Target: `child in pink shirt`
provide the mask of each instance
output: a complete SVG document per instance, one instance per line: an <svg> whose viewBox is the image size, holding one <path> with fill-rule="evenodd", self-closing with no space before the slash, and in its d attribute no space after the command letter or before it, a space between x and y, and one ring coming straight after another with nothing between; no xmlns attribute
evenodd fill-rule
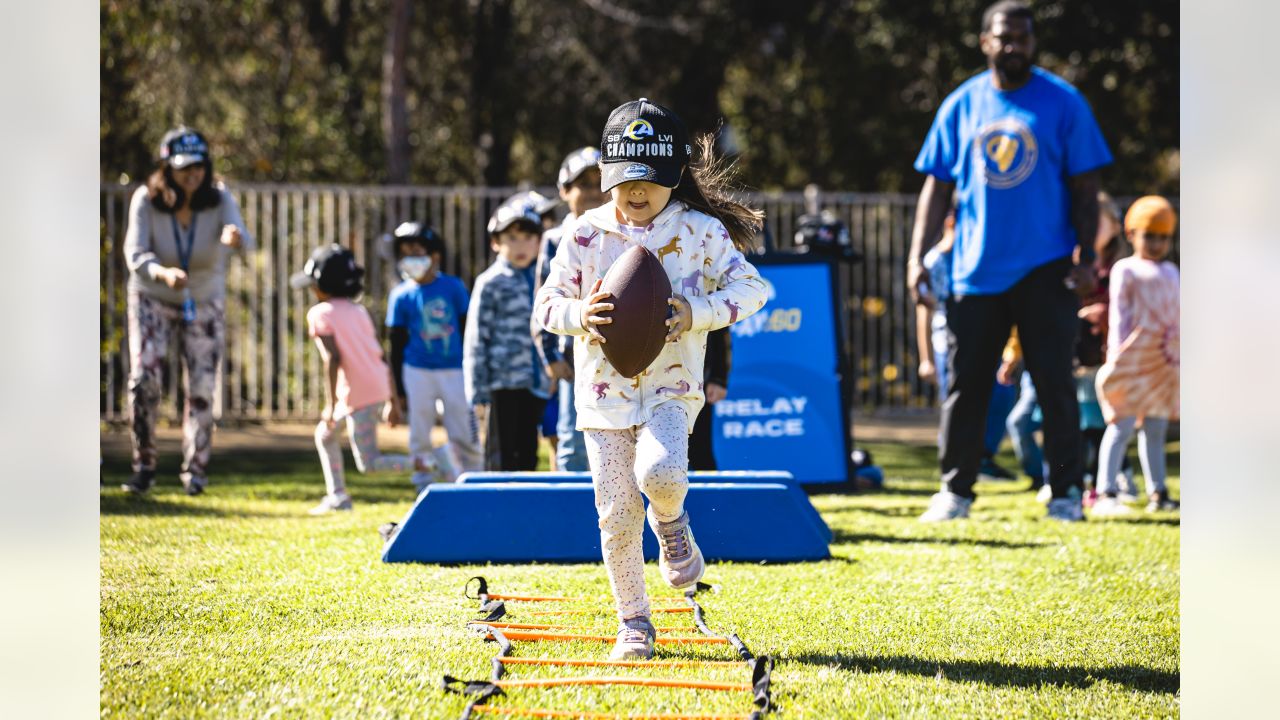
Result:
<svg viewBox="0 0 1280 720"><path fill-rule="evenodd" d="M337 510L352 510L352 502L345 485L341 450L335 429L337 422L345 418L355 462L360 472L406 471L414 465L407 455L382 455L377 448L376 430L384 405L391 395L390 371L384 361L370 313L353 299L363 291L361 279L363 271L350 251L336 244L315 250L303 270L292 277L291 284L296 288L310 287L318 301L307 313L309 332L319 348L327 381L327 401L315 433L328 493L310 513L318 515Z"/></svg>

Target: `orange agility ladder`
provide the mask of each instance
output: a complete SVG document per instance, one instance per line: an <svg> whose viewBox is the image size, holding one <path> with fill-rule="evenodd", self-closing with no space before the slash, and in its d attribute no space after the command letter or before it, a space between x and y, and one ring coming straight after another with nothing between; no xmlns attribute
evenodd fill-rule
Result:
<svg viewBox="0 0 1280 720"><path fill-rule="evenodd" d="M669 713L619 716L615 714L580 711L567 711L509 708L486 705L475 705L472 709L472 713L483 713L541 718L571 718L577 720L741 720L757 720L760 714L754 712L746 715L691 714Z"/></svg>
<svg viewBox="0 0 1280 720"><path fill-rule="evenodd" d="M566 641L613 642L612 636L558 632L565 630L590 630L584 626L497 622L506 615L505 602L565 602L596 601L607 598L499 594L490 592L485 577L474 577L465 585L464 596L481 602L480 611L484 616L467 622L468 626L499 645L499 652L491 659L492 673L486 681L465 681L446 675L441 685L445 691L470 697L459 720L471 720L474 714L484 713L541 718L576 718L586 720L759 720L772 709L771 692L772 659L767 656L755 657L735 633L722 634L712 631L706 623L704 611L696 599L696 592L715 589L701 582L684 594L685 607L655 608L655 612L692 612L696 631L703 636L656 637L658 644L730 644L738 652L741 661L689 660L677 661L509 657L513 649L512 641ZM756 708L751 713L734 715L664 713L626 716L607 713L498 707L485 704L491 697L504 696L507 689L590 685L682 688L707 691L750 691ZM753 675L750 683L621 676L585 676L518 680L503 679L507 665L548 665L596 667L725 667L745 664ZM530 614L578 614L578 611L551 611ZM662 632L692 632L686 628L669 628ZM477 583L476 595L469 593L472 583Z"/></svg>

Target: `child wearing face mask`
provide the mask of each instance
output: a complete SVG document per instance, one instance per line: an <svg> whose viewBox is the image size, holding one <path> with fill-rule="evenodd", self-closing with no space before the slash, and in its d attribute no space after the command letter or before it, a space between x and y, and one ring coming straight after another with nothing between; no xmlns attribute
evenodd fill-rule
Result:
<svg viewBox="0 0 1280 720"><path fill-rule="evenodd" d="M454 482L458 473L482 470L477 421L465 395L462 365L464 328L470 298L460 279L442 272L446 249L443 239L431 228L419 222L405 222L396 229L393 240L397 269L403 281L392 289L388 298L386 324L390 332L391 360L396 392L388 409L388 420L395 425L407 414L410 431L410 448L414 461L413 481L419 493L433 481ZM443 408L443 423L450 442L435 448L431 436L436 421L438 401Z"/></svg>
<svg viewBox="0 0 1280 720"><path fill-rule="evenodd" d="M1097 491L1099 496L1091 514L1099 516L1125 514L1132 511L1119 501L1115 479L1129 440L1137 430L1139 456L1148 491L1148 512L1176 509L1179 504L1170 498L1165 482L1165 437L1169 421L1179 416L1180 310L1180 276L1177 266L1165 259L1170 252L1177 219L1172 205L1163 197L1147 196L1136 200L1125 215L1125 232L1134 249L1134 255L1117 262L1111 271L1107 359L1096 378L1098 399L1108 425L1101 442Z"/></svg>

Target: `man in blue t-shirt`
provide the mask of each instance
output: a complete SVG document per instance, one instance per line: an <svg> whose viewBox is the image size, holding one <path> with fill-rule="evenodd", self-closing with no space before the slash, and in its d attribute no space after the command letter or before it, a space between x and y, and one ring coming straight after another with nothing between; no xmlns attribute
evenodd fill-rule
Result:
<svg viewBox="0 0 1280 720"><path fill-rule="evenodd" d="M1064 80L1032 64L1035 42L1030 9L1018 2L1003 1L990 6L983 15L981 43L989 68L957 88L943 101L914 166L926 175L913 230L907 278L917 303L931 288L921 260L938 237L955 192L956 230L952 263L952 295L947 304L948 325L954 337L949 359L952 369L942 410L939 456L943 486L921 519L933 522L967 517L983 447L984 420L1002 348L1016 325L1042 408L1045 452L1053 498L1048 505L1050 518L1080 521L1083 466L1072 360L1077 328L1078 293L1092 289L1092 244L1098 222L1097 170L1113 160L1084 97ZM1079 265L1071 257L1079 246Z"/></svg>
<svg viewBox="0 0 1280 720"><path fill-rule="evenodd" d="M414 483L420 491L435 480L453 481L457 473L482 470L482 459L474 410L466 399L462 368L463 338L469 296L460 279L442 272L445 250L443 239L432 229L418 222L402 223L394 232L394 247L398 272L404 280L390 291L386 323L390 331L392 364L397 390L391 413L397 416L405 412L406 398L410 432L410 449L415 461ZM449 439L449 445L434 449L431 435L436 420L437 400L443 405L443 423Z"/></svg>

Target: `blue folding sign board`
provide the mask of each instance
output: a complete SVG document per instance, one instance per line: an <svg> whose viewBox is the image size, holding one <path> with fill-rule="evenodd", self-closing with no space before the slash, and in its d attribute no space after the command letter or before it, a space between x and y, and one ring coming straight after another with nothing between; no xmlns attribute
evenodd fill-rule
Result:
<svg viewBox="0 0 1280 720"><path fill-rule="evenodd" d="M849 434L840 371L839 336L832 264L819 259L802 262L799 257L790 262L774 264L765 259L756 265L769 286L769 301L761 311L731 326L732 360L727 398L713 406L713 442L717 463L721 470L781 470L790 472L800 484L846 482L849 477Z"/></svg>

